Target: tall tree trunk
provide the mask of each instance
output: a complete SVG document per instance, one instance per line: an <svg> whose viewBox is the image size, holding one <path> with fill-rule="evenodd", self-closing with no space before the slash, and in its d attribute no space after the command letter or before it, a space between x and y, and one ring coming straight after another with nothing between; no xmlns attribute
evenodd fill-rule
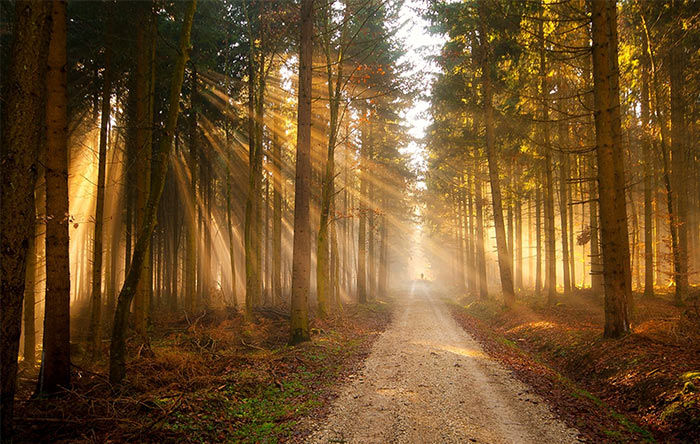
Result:
<svg viewBox="0 0 700 444"><path fill-rule="evenodd" d="M131 264L127 272L124 284L118 298L114 319L109 363L110 379L111 384L119 384L125 376L125 343L128 311L135 294L138 284L142 277L142 268L147 256L156 220L158 206L163 190L169 164L170 152L172 147L179 110L179 103L184 74L185 65L189 58L191 29L197 2L197 0L190 0L183 22L178 46L179 54L172 74L164 129L157 154L153 159L150 192L143 226L139 231Z"/></svg>
<svg viewBox="0 0 700 444"><path fill-rule="evenodd" d="M616 1L591 0L595 118L597 161L605 295L605 323L604 336L615 338L629 333L629 306L631 295L629 243L628 239L625 194L624 159L621 141L621 132L617 38Z"/></svg>
<svg viewBox="0 0 700 444"><path fill-rule="evenodd" d="M484 238L485 237L483 215L483 201L482 182L480 176L480 169L477 162L475 166L474 184L475 190L476 228L476 254L477 264L475 276L478 280L479 297L482 301L488 298L488 286L485 251Z"/></svg>
<svg viewBox="0 0 700 444"><path fill-rule="evenodd" d="M149 195L152 153L153 99L153 83L155 32L155 23L152 7L152 1L138 2L140 22L137 31L136 42L137 48L135 78L135 125L136 161L134 165L136 169L135 225L137 230L141 230L144 224L144 216ZM152 261L148 259L143 264L144 278L139 281L133 306L134 312L134 326L141 342L147 345L147 324L152 287ZM145 257L151 258L150 245Z"/></svg>
<svg viewBox="0 0 700 444"><path fill-rule="evenodd" d="M550 138L549 111L549 97L548 68L546 62L546 54L544 28L544 2L540 3L540 19L538 23L538 36L540 43L539 71L540 81L540 98L541 102L540 117L543 133L544 191L544 221L545 265L545 288L547 295L547 303L551 305L556 301L556 254L554 210L554 192Z"/></svg>
<svg viewBox="0 0 700 444"><path fill-rule="evenodd" d="M277 132L273 132L273 152L272 156L273 162L273 195L273 228L272 241L273 245L272 250L272 298L273 304L278 304L281 300L282 295L281 278L282 238L282 185L284 181L282 173L282 147L279 141Z"/></svg>
<svg viewBox="0 0 700 444"><path fill-rule="evenodd" d="M569 240L568 244L569 250L569 260L566 266L570 268L570 283L573 291L577 288L576 282L575 259L575 249L574 234L575 230L574 221L574 208L573 205L568 211L568 232ZM565 182L567 185L568 204L572 206L573 199L573 184L568 184L571 174L570 165L570 159L567 155L567 178Z"/></svg>
<svg viewBox="0 0 700 444"><path fill-rule="evenodd" d="M368 299L372 300L376 299L376 257L375 253L376 247L375 224L375 209L373 205L374 199L374 186L373 182L368 180L368 187L367 200L371 206L368 210L367 221L367 271L368 281L367 285L368 293ZM372 126L370 126L370 155L369 160L372 160L372 130Z"/></svg>
<svg viewBox="0 0 700 444"><path fill-rule="evenodd" d="M511 307L515 298L510 260L504 227L502 203L497 154L495 144L493 97L490 58L490 50L484 24L486 19L485 0L480 0L479 9L481 32L481 45L482 79L481 77L483 91L484 121L486 132L485 145L489 171L496 237L496 244L502 292L505 305Z"/></svg>
<svg viewBox="0 0 700 444"><path fill-rule="evenodd" d="M514 218L512 196L512 183L513 179L512 158L511 163L507 169L506 187L507 191L506 196L507 194L506 204L507 208L506 212L507 234L507 246L509 254L508 258L511 270L513 276L515 276L514 261L514 241L515 237L514 228Z"/></svg>
<svg viewBox="0 0 700 444"><path fill-rule="evenodd" d="M597 182L596 180L589 180L589 198L590 202L589 215L589 221L591 237L590 239L591 247L590 259L591 279L591 288L594 294L599 294L604 291L603 284L602 257L600 250L600 235L598 209L598 199L599 201ZM597 169L595 165L595 158L591 156L590 169L590 173L597 174Z"/></svg>
<svg viewBox="0 0 700 444"><path fill-rule="evenodd" d="M523 243L522 234L522 205L520 197L515 197L515 255L516 266L515 283L516 290L522 290L523 286L523 256L522 247Z"/></svg>
<svg viewBox="0 0 700 444"><path fill-rule="evenodd" d="M467 233L467 272L468 290L473 293L477 291L477 287L475 284L476 262L476 251L474 239L475 237L475 233L473 209L473 200L472 181L473 183L472 175L467 172L466 185L467 205L466 207L469 229Z"/></svg>
<svg viewBox="0 0 700 444"><path fill-rule="evenodd" d="M644 291L645 298L654 296L654 268L653 245L653 227L652 186L653 172L652 149L650 137L649 90L649 77L647 59L643 56L642 67L641 115L642 131L642 144L644 164L643 194L644 198L644 274L645 278Z"/></svg>
<svg viewBox="0 0 700 444"><path fill-rule="evenodd" d="M367 129L368 121L362 125L362 137L360 151L360 165L358 169L360 178L360 195L358 199L359 205L358 241L357 260L357 290L359 303L367 303L366 274L366 214L365 196L367 195L367 181L365 177L367 160L365 158L368 150L367 133Z"/></svg>
<svg viewBox="0 0 700 444"><path fill-rule="evenodd" d="M338 307L342 312L342 304L340 298L340 262L338 246L337 226L337 222L333 220L330 227L331 231L330 235L331 237L331 279L333 287L332 295L333 295L332 299L335 307ZM335 196L332 199L331 213L333 214L335 210Z"/></svg>
<svg viewBox="0 0 700 444"><path fill-rule="evenodd" d="M542 238L541 207L542 197L541 186L536 185L535 202L536 248L536 259L535 282L535 291L536 295L540 295L542 290Z"/></svg>
<svg viewBox="0 0 700 444"><path fill-rule="evenodd" d="M458 287L460 292L466 292L465 277L465 258L466 254L465 241L465 232L466 228L464 220L465 212L463 197L464 186L462 174L459 177L459 186L455 192L456 207L457 235L457 242L459 263L458 278Z"/></svg>
<svg viewBox="0 0 700 444"><path fill-rule="evenodd" d="M686 151L686 124L685 119L686 111L684 86L685 82L684 75L685 56L682 45L682 32L675 29L673 34L677 40L671 50L669 68L670 80L671 142L671 175L672 191L676 200L675 205L677 240L678 260L674 272L675 289L674 302L680 306L688 293L689 286L688 269L688 233L687 184L686 164L689 160ZM672 10L676 11L679 1L672 1Z"/></svg>
<svg viewBox="0 0 700 444"><path fill-rule="evenodd" d="M264 268L262 273L264 284L264 301L265 305L269 305L271 296L271 287L268 280L271 276L270 269L270 264L271 254L270 250L272 245L270 241L270 210L271 206L270 183L270 176L266 176L264 191L265 212L264 221L264 240L263 244L264 250Z"/></svg>
<svg viewBox="0 0 700 444"><path fill-rule="evenodd" d="M98 162L98 176L95 215L92 282L91 309L91 315L88 336L89 347L93 353L99 352L101 341L102 282L103 242L103 236L105 197L106 167L108 128L111 112L111 37L110 32L112 28L108 25L104 36L105 48L100 131ZM111 15L106 19L111 22ZM110 13L112 8L108 8Z"/></svg>
<svg viewBox="0 0 700 444"><path fill-rule="evenodd" d="M562 257L564 288L564 292L568 295L571 291L570 265L569 256L568 231L567 227L568 223L568 201L566 180L568 180L568 159L566 154L562 153L560 157L560 173L559 190L560 212L561 235L562 245ZM560 145L565 139L564 134L566 130L562 124L560 124Z"/></svg>
<svg viewBox="0 0 700 444"><path fill-rule="evenodd" d="M0 159L0 262L0 355L0 435L9 441L12 436L12 427L18 353L29 241L35 234L35 210L34 193L37 175L37 162L45 113L44 92L47 55L51 25L51 6L50 2L17 0L15 4L14 31L10 52L10 61L5 72L3 96Z"/></svg>
<svg viewBox="0 0 700 444"><path fill-rule="evenodd" d="M191 313L196 310L198 247L197 214L198 202L197 193L198 171L198 134L197 111L196 107L197 99L197 70L193 69L191 75L191 79L192 85L190 99L189 140L189 159L190 181L189 199L192 205L185 210L187 221L187 225L185 283L185 310Z"/></svg>
<svg viewBox="0 0 700 444"><path fill-rule="evenodd" d="M322 184L320 211L320 222L317 240L316 284L319 316L324 317L327 313L330 288L329 278L330 272L328 261L329 247L328 243L330 212L335 194L334 180L335 176L335 161L334 157L340 123L339 111L343 80L343 52L342 48L345 38L345 26L343 26L340 38L340 49L335 61L332 56L331 36L327 35L323 46L326 62L326 78L329 106L329 123L326 159ZM329 27L329 15L330 11L326 11L324 24L327 31ZM346 4L345 11L346 17L350 8Z"/></svg>
<svg viewBox="0 0 700 444"><path fill-rule="evenodd" d="M34 236L29 237L29 246L27 252L26 278L24 295L23 324L24 328L23 335L24 335L23 352L24 361L33 366L36 359L35 307L37 259L36 230Z"/></svg>
<svg viewBox="0 0 700 444"><path fill-rule="evenodd" d="M382 216L381 221L381 236L380 251L379 270L378 291L378 295L386 296L388 281L388 233L386 216Z"/></svg>
<svg viewBox="0 0 700 444"><path fill-rule="evenodd" d="M211 191L212 179L211 162L207 154L202 150L199 164L201 169L201 184L203 189L200 191L202 199L202 205L199 206L199 219L200 237L203 246L207 246L212 245L211 232ZM210 306L210 297L212 285L211 273L212 274L211 248L203 248L200 255L201 259L201 289L198 295L198 305L205 308Z"/></svg>
<svg viewBox="0 0 700 444"><path fill-rule="evenodd" d="M297 125L297 140L293 252L292 275L292 290L290 332L290 344L293 345L310 340L308 313L308 299L310 290L311 236L309 207L310 195L311 167L311 94L313 46L313 30L314 0L302 0L300 13L301 27L299 49L299 83Z"/></svg>
<svg viewBox="0 0 700 444"><path fill-rule="evenodd" d="M46 109L46 253L47 260L46 271L46 285L42 367L39 378L37 390L38 394L50 394L70 386L70 287L68 179L67 114L66 43L67 20L65 0L52 0L52 26L48 57Z"/></svg>
<svg viewBox="0 0 700 444"><path fill-rule="evenodd" d="M236 275L235 246L233 223L232 192L233 183L232 180L232 171L234 163L234 149L231 143L231 123L227 121L225 125L226 145L227 158L226 173L226 194L227 216L227 225L229 244L229 252L231 280L230 284L231 288L230 293L234 309L237 309ZM227 99L227 105L228 103L230 99Z"/></svg>
<svg viewBox="0 0 700 444"><path fill-rule="evenodd" d="M669 228L671 239L671 249L673 260L673 268L674 282L680 282L681 259L681 255L678 236L678 218L676 201L677 197L672 185L671 170L671 165L669 149L670 137L663 112L663 108L660 87L660 83L658 79L655 58L652 49L649 31L644 13L640 14L644 36L646 55L650 64L651 79L653 87L654 111L653 115L660 133L660 145L662 157L662 173L666 195L667 209L669 217ZM678 299L679 294L677 290L675 297L676 304L682 303ZM669 64L674 64L671 59Z"/></svg>
<svg viewBox="0 0 700 444"><path fill-rule="evenodd" d="M246 282L245 313L247 318L252 318L252 309L260 303L261 291L261 266L262 262L261 247L261 204L260 200L262 192L262 123L263 105L262 101L264 92L262 89L264 82L262 78L264 69L264 60L261 53L256 59L255 45L252 45L249 53L248 108L249 169L248 186L248 192L246 198L244 229L244 239ZM254 38L251 31L250 39Z"/></svg>

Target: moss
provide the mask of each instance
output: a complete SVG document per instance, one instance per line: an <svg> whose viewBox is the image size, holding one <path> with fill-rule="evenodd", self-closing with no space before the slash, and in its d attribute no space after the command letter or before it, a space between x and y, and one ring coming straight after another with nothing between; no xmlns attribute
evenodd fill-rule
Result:
<svg viewBox="0 0 700 444"><path fill-rule="evenodd" d="M617 442L622 442L624 441L622 433L618 431L614 430L604 430L605 435Z"/></svg>
<svg viewBox="0 0 700 444"><path fill-rule="evenodd" d="M517 348L517 347L516 343L504 337L500 336L498 336L497 339L499 342L505 345L513 348Z"/></svg>

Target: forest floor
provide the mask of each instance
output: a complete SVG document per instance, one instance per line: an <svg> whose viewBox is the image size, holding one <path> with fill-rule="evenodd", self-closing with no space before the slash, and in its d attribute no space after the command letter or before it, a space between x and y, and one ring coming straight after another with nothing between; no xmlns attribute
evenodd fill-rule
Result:
<svg viewBox="0 0 700 444"><path fill-rule="evenodd" d="M350 306L338 317L324 321L312 320L312 342L288 348L288 318L270 312L251 323L245 322L239 313L231 311L210 311L196 318L181 317L155 320L149 349L130 342L126 381L120 389L111 388L106 377L106 361L74 355L73 388L53 399L30 399L36 379L36 369L21 366L16 414L16 442L26 443L47 442L149 442L166 443L209 442L259 442L302 441L308 432L301 424L302 418L324 416L336 392L335 387L356 371L391 318L391 303L374 302L364 306Z"/></svg>
<svg viewBox="0 0 700 444"><path fill-rule="evenodd" d="M561 296L558 305L547 307L540 298L524 295L513 310L506 311L497 302L481 302L469 297L459 298L457 303L452 303L452 314L460 325L477 339L487 353L511 369L517 378L534 388L570 426L576 427L589 442L700 442L700 332L697 325L683 324L681 310L672 304L668 294L647 298L635 294L632 334L620 340L602 339L603 301L589 292L579 291L570 295Z"/></svg>
<svg viewBox="0 0 700 444"><path fill-rule="evenodd" d="M450 315L448 306L428 282L416 282L412 291L396 300L394 319L375 344L361 371L352 377L334 403L329 416L311 425L315 430L308 441L316 443L418 443L422 442L459 443L579 443L577 431L556 418L543 400L526 385L514 378L506 368L487 355L477 341L460 327Z"/></svg>

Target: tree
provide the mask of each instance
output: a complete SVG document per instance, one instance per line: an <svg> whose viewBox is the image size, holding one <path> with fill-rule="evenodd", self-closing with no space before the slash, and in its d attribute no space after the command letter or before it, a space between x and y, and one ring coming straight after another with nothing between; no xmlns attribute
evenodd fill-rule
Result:
<svg viewBox="0 0 700 444"><path fill-rule="evenodd" d="M325 11L324 30L322 41L326 65L326 78L329 108L328 137L325 167L323 176L319 228L317 237L316 266L316 284L319 316L323 317L327 314L329 305L329 293L331 289L329 257L329 239L330 211L334 200L335 192L334 184L335 174L335 151L341 119L340 113L341 94L346 81L343 76L343 68L346 62L344 55L347 37L347 25L349 17L349 5L345 4L345 11L342 19L337 54L334 58L332 48L334 47L330 25L331 8L329 4Z"/></svg>
<svg viewBox="0 0 700 444"><path fill-rule="evenodd" d="M0 241L2 247L0 254L0 379L1 383L0 402L0 434L4 439L11 440L22 307L27 263L27 251L35 228L34 189L36 181L37 162L45 110L44 98L46 65L51 25L51 3L19 0L15 4L14 27L9 66L5 74L3 97L0 157Z"/></svg>
<svg viewBox="0 0 700 444"><path fill-rule="evenodd" d="M310 340L308 317L308 297L310 289L311 235L309 215L311 168L310 158L311 144L311 90L313 47L313 17L314 0L302 0L300 14L301 27L299 45L299 80L297 130L297 140L294 227L292 275L292 297L291 301L290 344L294 345Z"/></svg>
<svg viewBox="0 0 700 444"><path fill-rule="evenodd" d="M112 384L119 384L125 376L125 342L128 311L142 277L142 267L146 259L155 225L158 206L163 190L169 164L171 150L179 113L179 100L183 82L185 66L189 57L191 28L198 0L191 0L187 6L181 30L178 47L179 53L172 73L168 101L167 115L164 129L158 151L153 159L151 167L151 186L144 216L144 223L139 231L132 259L126 275L125 281L118 297L113 326L112 339L110 347L110 360L109 364L110 380Z"/></svg>
<svg viewBox="0 0 700 444"><path fill-rule="evenodd" d="M108 26L105 32L105 45L103 83L98 160L98 176L95 212L95 222L93 256L92 290L91 305L91 315L88 336L93 353L99 352L101 342L102 280L103 244L104 206L105 192L108 127L111 114L111 45L109 32L112 28ZM112 12L112 8L110 7L106 10Z"/></svg>
<svg viewBox="0 0 700 444"><path fill-rule="evenodd" d="M596 145L601 231L601 239L605 293L605 324L604 335L613 339L628 334L630 327L629 303L631 296L631 280L625 192L625 175L621 139L618 57L616 1L591 0L593 66Z"/></svg>
<svg viewBox="0 0 700 444"><path fill-rule="evenodd" d="M66 28L67 24L65 0L52 0L52 22L51 37L47 62L48 66L46 77L46 213L46 257L51 258L46 265L46 285L42 365L37 388L38 394L52 394L69 387L70 383L70 283L69 239L68 170L66 48Z"/></svg>
<svg viewBox="0 0 700 444"><path fill-rule="evenodd" d="M514 302L515 297L510 256L506 242L498 164L498 160L495 145L493 98L491 72L490 49L488 32L485 24L487 19L486 0L480 0L479 7L479 14L482 25L480 29L480 43L482 76L481 81L483 105L484 109L485 139L486 154L487 156L493 206L493 214L496 232L496 240L498 255L498 260L503 296L505 304L510 307Z"/></svg>

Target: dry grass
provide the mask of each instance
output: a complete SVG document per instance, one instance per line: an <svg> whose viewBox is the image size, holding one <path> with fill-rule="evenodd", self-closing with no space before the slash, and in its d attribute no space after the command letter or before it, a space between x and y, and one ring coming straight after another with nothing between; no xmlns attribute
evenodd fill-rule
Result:
<svg viewBox="0 0 700 444"><path fill-rule="evenodd" d="M377 333L383 329L390 317L390 310L349 307L345 316L314 323L313 342L294 347L285 346L288 333L287 320L274 317L258 317L254 323L245 322L238 313L222 310L207 312L195 317L169 316L156 319L153 325L150 346L144 346L131 337L128 343L129 357L126 382L119 388L111 387L106 377L106 361L78 355L74 356L73 387L53 399L31 399L37 369L25 368L21 374L16 413L17 442L250 442L287 440L304 435L296 426L300 418L323 413L323 407L333 392L332 387L359 364Z"/></svg>

